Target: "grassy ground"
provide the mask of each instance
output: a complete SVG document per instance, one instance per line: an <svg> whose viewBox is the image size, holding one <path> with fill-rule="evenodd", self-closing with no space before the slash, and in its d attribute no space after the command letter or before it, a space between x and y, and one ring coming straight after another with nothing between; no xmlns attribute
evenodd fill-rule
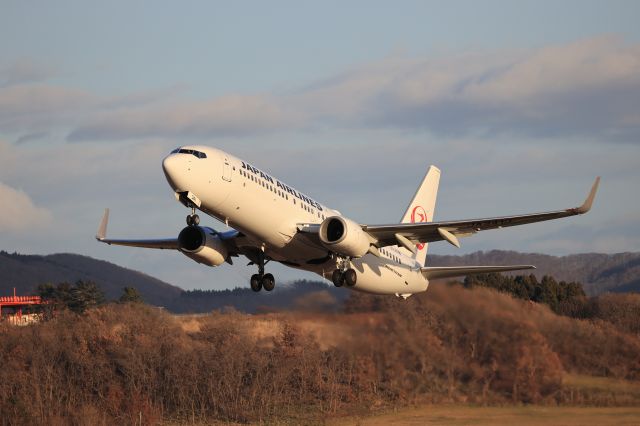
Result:
<svg viewBox="0 0 640 426"><path fill-rule="evenodd" d="M410 426L427 425L524 425L582 425L587 426L594 425L640 425L640 408L636 407L583 407L543 407L537 406L515 407L474 407L450 405L452 406L430 406L419 408L401 410L370 417L353 417L331 420L327 424L336 426L351 425L373 426L394 425L406 425Z"/></svg>
<svg viewBox="0 0 640 426"><path fill-rule="evenodd" d="M636 382L618 379L602 377L596 377L584 375L568 374L563 377L563 386L567 388L593 392L606 392L615 397L624 397L633 399L635 403L640 403L640 382Z"/></svg>
<svg viewBox="0 0 640 426"><path fill-rule="evenodd" d="M565 390L576 396L576 403L592 400L613 405L629 405L625 407L593 407L569 406L559 407L537 406L477 407L459 405L441 405L399 410L369 417L351 417L332 420L328 424L337 426L348 425L376 426L391 425L473 425L572 425L640 425L640 383L616 379L569 374L562 379Z"/></svg>

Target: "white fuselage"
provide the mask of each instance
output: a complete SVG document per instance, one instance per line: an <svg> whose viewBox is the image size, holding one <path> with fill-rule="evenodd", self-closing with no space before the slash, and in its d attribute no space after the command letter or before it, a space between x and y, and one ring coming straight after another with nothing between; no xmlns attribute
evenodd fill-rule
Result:
<svg viewBox="0 0 640 426"><path fill-rule="evenodd" d="M300 224L320 224L326 217L342 215L337 211L330 209L267 173L242 160L220 150L203 146L193 146L182 149L193 149L206 154L206 158L175 152L166 157L163 162L163 168L170 186L177 192L189 192L199 198L201 211L218 219L244 234L254 247L263 247L266 257L287 265L316 273L328 279L336 268L336 259L329 256L330 250L297 229ZM408 255L408 250L393 246L380 249L381 258L370 254L351 261L351 267L357 271L358 279L353 289L380 294L410 294L427 290L428 282L420 272L421 265Z"/></svg>

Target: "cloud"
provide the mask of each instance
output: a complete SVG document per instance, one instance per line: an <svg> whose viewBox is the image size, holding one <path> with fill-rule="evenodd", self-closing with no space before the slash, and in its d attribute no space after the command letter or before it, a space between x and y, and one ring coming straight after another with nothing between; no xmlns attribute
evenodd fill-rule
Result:
<svg viewBox="0 0 640 426"><path fill-rule="evenodd" d="M31 229L39 229L51 223L52 219L52 215L48 210L36 206L28 195L24 192L10 187L0 182L0 232L14 233Z"/></svg>
<svg viewBox="0 0 640 426"><path fill-rule="evenodd" d="M177 98L180 87L108 97L77 89L47 85L36 82L47 74L31 63L18 64L3 70L2 78L11 84L0 88L0 126L6 133L41 134L62 130L70 141L103 141L160 138L205 139L215 137L239 137L289 131L325 129L392 129L427 132L439 137L526 137L540 140L556 138L587 138L591 140L640 142L640 46L612 36L602 36L559 45L517 51L507 50L454 54L436 57L390 56L376 62L366 63L301 88L284 93L230 94L198 101Z"/></svg>
<svg viewBox="0 0 640 426"><path fill-rule="evenodd" d="M348 126L385 127L426 130L438 135L453 136L511 134L539 137L590 137L611 140L640 140L640 44L626 44L616 37L600 37L567 44L517 52L497 52L464 54L438 58L414 59L393 57L362 67L301 91L296 100L306 110L314 112L316 116Z"/></svg>
<svg viewBox="0 0 640 426"><path fill-rule="evenodd" d="M426 131L438 136L453 137L511 135L539 138L574 137L608 140L640 141L640 44L629 44L611 35L537 49L468 53L429 58L392 56L360 66L302 88L282 94L229 95L204 101L150 102L141 105L113 102L114 107L89 116L69 134L68 140L116 140L157 137L205 138L223 136L242 136L292 130L324 128L389 128Z"/></svg>
<svg viewBox="0 0 640 426"><path fill-rule="evenodd" d="M39 85L23 85L7 87L0 89L0 127L4 131L23 132L21 131L40 133L56 127L73 125L95 107L98 97L82 90L38 84Z"/></svg>
<svg viewBox="0 0 640 426"><path fill-rule="evenodd" d="M126 122L142 126L143 116L150 115L160 120L176 119L169 107L160 117L152 112L160 109L157 105L165 103L181 90L179 87L143 92L136 92L119 96L105 97L94 94L89 91L45 84L24 84L0 88L0 128L5 132L27 133L27 140L33 140L33 136L45 135L53 132L53 130L75 128L86 122L117 120L119 124ZM125 128L135 134L135 127ZM22 135L17 138L22 142ZM191 110L183 113L190 114Z"/></svg>
<svg viewBox="0 0 640 426"><path fill-rule="evenodd" d="M174 137L205 138L213 136L243 136L295 126L296 113L286 112L268 96L250 96L230 95L203 102L196 102L146 106L142 108L126 108L101 115L93 121L77 128L68 135L68 141L130 139L156 137Z"/></svg>
<svg viewBox="0 0 640 426"><path fill-rule="evenodd" d="M529 240L530 247L534 250L549 253L553 252L568 253L575 253L588 251L612 253L629 251L630 252L637 251L640 238L640 229L637 225L640 211L634 206L627 206L627 212L608 212L606 220L590 226L580 222L561 227L553 232L543 232ZM603 208L601 203L594 208Z"/></svg>
<svg viewBox="0 0 640 426"><path fill-rule="evenodd" d="M110 109L114 110L124 108L133 107L137 107L160 102L164 102L175 97L186 89L187 86L177 85L171 87L155 90L151 90L111 97L100 102L99 107L102 109Z"/></svg>
<svg viewBox="0 0 640 426"><path fill-rule="evenodd" d="M28 59L21 59L11 64L4 67L0 68L0 87L43 81L51 77L54 73L51 69Z"/></svg>
<svg viewBox="0 0 640 426"><path fill-rule="evenodd" d="M43 139L49 136L49 132L31 132L33 133L28 133L20 136L15 142L16 145L27 143L38 140Z"/></svg>

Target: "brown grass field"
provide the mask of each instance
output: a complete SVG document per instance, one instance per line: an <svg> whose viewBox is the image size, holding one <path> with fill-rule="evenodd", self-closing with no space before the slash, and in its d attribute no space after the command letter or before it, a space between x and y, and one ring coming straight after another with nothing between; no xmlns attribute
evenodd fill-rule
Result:
<svg viewBox="0 0 640 426"><path fill-rule="evenodd" d="M323 424L336 426L357 425L368 426L401 425L415 426L420 425L579 425L640 425L640 407L627 406L623 407L551 406L527 405L481 406L454 404L439 404L393 410L375 413L325 419L313 415L308 417L303 413L281 421L276 420L274 424ZM366 315L359 314L341 315L342 321L335 321L335 316L296 315L296 325L304 334L313 336L323 350L345 344L357 330L376 325L383 320L383 315L370 313ZM564 374L562 381L563 387L581 393L600 396L615 403L629 403L629 401L640 401L640 382L576 374ZM270 346L288 315L276 314L255 316L249 334L264 345ZM194 332L199 331L200 326L197 317L186 315L178 317L185 331Z"/></svg>
<svg viewBox="0 0 640 426"><path fill-rule="evenodd" d="M368 426L401 425L413 426L424 425L564 425L570 426L577 425L589 426L594 425L640 425L640 407L556 407L532 406L478 407L451 405L444 406L430 406L399 410L369 417L351 417L331 420L325 424L337 426L356 425Z"/></svg>
<svg viewBox="0 0 640 426"><path fill-rule="evenodd" d="M3 368L0 384L0 425L225 424L341 425L434 424L542 424L565 425L640 424L640 338L635 305L613 302L610 312L595 319L580 319L557 315L546 306L512 298L489 289L440 286L406 301L355 295L341 313L304 310L250 315L228 310L206 314L176 316L142 304L107 304L80 314L62 310L47 321L30 327L18 328L0 324L0 364Z"/></svg>

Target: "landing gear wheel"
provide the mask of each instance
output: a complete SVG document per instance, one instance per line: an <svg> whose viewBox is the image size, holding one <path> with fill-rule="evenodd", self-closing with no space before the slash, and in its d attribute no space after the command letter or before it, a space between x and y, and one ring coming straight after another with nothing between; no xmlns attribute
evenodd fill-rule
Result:
<svg viewBox="0 0 640 426"><path fill-rule="evenodd" d="M345 282L345 275L339 270L337 269L333 271L332 277L332 281L336 287L342 287Z"/></svg>
<svg viewBox="0 0 640 426"><path fill-rule="evenodd" d="M261 282L263 288L267 291L271 291L274 289L275 285L275 280L273 275L269 273L264 275Z"/></svg>
<svg viewBox="0 0 640 426"><path fill-rule="evenodd" d="M262 282L259 275L257 274L253 274L250 280L250 284L251 288L254 292L259 292L262 288Z"/></svg>
<svg viewBox="0 0 640 426"><path fill-rule="evenodd" d="M186 222L188 226L195 226L199 225L200 221L199 216L194 214L193 214L186 217Z"/></svg>
<svg viewBox="0 0 640 426"><path fill-rule="evenodd" d="M343 273L344 281L346 282L347 286L352 287L356 284L357 280L357 274L355 270L353 269L349 269Z"/></svg>
<svg viewBox="0 0 640 426"><path fill-rule="evenodd" d="M265 260L265 255L263 251L259 251L261 252L256 253L256 259L252 260L251 264L257 264L258 268L258 274L252 275L250 282L251 287L253 291L258 292L263 288L267 291L272 291L275 286L275 279L273 275L269 273L265 275L265 264L269 262L269 260Z"/></svg>

